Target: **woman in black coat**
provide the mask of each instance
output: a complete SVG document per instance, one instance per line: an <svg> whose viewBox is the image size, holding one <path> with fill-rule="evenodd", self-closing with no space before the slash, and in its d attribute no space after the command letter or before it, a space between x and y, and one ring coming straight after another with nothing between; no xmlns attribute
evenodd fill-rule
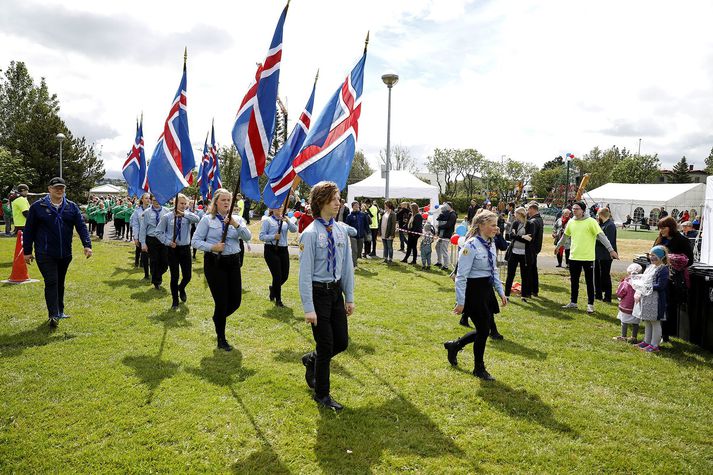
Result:
<svg viewBox="0 0 713 475"><path fill-rule="evenodd" d="M407 243L407 249L405 257L401 261L406 262L411 254L413 254L413 258L410 264L416 264L417 258L417 243L423 228L423 218L419 212L418 204L412 202L410 206L411 210L411 217L408 222L408 231L409 231Z"/></svg>
<svg viewBox="0 0 713 475"><path fill-rule="evenodd" d="M678 271L671 266L670 273L670 285L668 286L667 307L667 318L662 323L663 341L668 342L670 336L677 335L678 323L678 307L680 303L687 301L687 288L684 277L684 272ZM655 241L654 245L664 245L668 250L669 254L684 254L688 259L687 267L693 263L693 250L690 241L683 234L678 231L678 225L673 217L668 216L658 221L659 235Z"/></svg>
<svg viewBox="0 0 713 475"><path fill-rule="evenodd" d="M525 208L520 207L515 210L515 218L509 236L510 244L507 250L505 257L508 263L507 270L507 276L505 286L505 295L509 298L512 286L517 271L518 265L520 267L521 281L521 296L523 301L531 297L530 268L533 265L535 257L534 247L532 243L533 223L527 217Z"/></svg>

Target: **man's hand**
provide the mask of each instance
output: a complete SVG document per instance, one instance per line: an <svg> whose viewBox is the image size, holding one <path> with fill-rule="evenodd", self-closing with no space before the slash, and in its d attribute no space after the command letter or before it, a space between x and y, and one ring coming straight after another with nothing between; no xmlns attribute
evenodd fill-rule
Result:
<svg viewBox="0 0 713 475"><path fill-rule="evenodd" d="M464 307L463 305L456 305L453 310L453 313L459 315L463 313Z"/></svg>
<svg viewBox="0 0 713 475"><path fill-rule="evenodd" d="M348 315L348 316L353 314L355 308L355 304L352 302L347 302L345 305L346 314Z"/></svg>
<svg viewBox="0 0 713 475"><path fill-rule="evenodd" d="M141 246L141 250L144 252L148 252L148 248L146 244L144 244Z"/></svg>
<svg viewBox="0 0 713 475"><path fill-rule="evenodd" d="M26 253L24 256L24 260L26 264L31 264L34 259L33 255L31 254L27 255Z"/></svg>
<svg viewBox="0 0 713 475"><path fill-rule="evenodd" d="M174 241L172 241L169 246L170 246L170 247L175 249L176 247L176 242Z"/></svg>
<svg viewBox="0 0 713 475"><path fill-rule="evenodd" d="M310 323L315 326L317 325L317 316L316 312L306 312L305 315L305 321L306 323Z"/></svg>
<svg viewBox="0 0 713 475"><path fill-rule="evenodd" d="M217 252L223 252L225 247L225 243L215 243L211 248L212 251Z"/></svg>
<svg viewBox="0 0 713 475"><path fill-rule="evenodd" d="M141 247L140 242L138 239L135 239L134 242L135 246L140 248Z"/></svg>
<svg viewBox="0 0 713 475"><path fill-rule="evenodd" d="M610 255L612 258L613 259L619 259L619 257L616 251L612 250L611 252L610 250Z"/></svg>
<svg viewBox="0 0 713 475"><path fill-rule="evenodd" d="M84 250L84 254L87 259L91 257L93 254L93 252L91 248L85 247Z"/></svg>
<svg viewBox="0 0 713 475"><path fill-rule="evenodd" d="M502 305L503 307L507 306L508 302L508 300L504 293L500 295Z"/></svg>
<svg viewBox="0 0 713 475"><path fill-rule="evenodd" d="M279 242L279 241L281 237L281 236L279 233L274 235L274 240Z"/></svg>

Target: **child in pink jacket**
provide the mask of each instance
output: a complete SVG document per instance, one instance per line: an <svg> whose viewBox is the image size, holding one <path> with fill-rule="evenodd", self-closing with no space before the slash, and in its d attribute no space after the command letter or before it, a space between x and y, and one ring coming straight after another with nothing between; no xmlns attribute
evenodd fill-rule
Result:
<svg viewBox="0 0 713 475"><path fill-rule="evenodd" d="M640 264L632 263L627 269L628 276L621 281L617 289L616 294L619 300L618 310L619 309L617 318L621 321L621 335L613 338L614 340L625 341L629 341L632 343L636 343L639 328L640 318L633 315L634 299L635 291L630 282L632 275L640 274L642 270ZM632 337L627 339L627 331L630 324L632 327Z"/></svg>

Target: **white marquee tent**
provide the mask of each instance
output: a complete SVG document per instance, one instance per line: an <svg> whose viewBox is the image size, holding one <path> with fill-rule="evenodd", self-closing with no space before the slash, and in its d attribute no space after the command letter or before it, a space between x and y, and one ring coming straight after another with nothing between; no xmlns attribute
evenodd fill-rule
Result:
<svg viewBox="0 0 713 475"><path fill-rule="evenodd" d="M401 170L392 170L390 173L389 193L390 197L399 198L429 198L431 206L439 203L439 187L427 184L409 172ZM385 194L385 178L380 177L382 172L378 171L361 181L348 186L348 194L347 205L354 201L356 197L383 198Z"/></svg>
<svg viewBox="0 0 713 475"><path fill-rule="evenodd" d="M624 222L628 214L636 221L640 222L642 217L657 217L662 205L671 216L675 215L684 210L695 210L696 214L700 215L704 202L706 185L702 183L676 184L635 184L609 183L584 194L584 199L588 206L597 203L604 205L609 204L613 219L617 223Z"/></svg>
<svg viewBox="0 0 713 475"><path fill-rule="evenodd" d="M100 185L93 188L89 190L89 193L93 195L113 195L126 194L127 192L126 188L116 186L111 184L103 184L105 185Z"/></svg>
<svg viewBox="0 0 713 475"><path fill-rule="evenodd" d="M706 183L705 204L702 217L701 228L702 233L701 236L702 243L700 261L709 265L713 265L713 176L709 176Z"/></svg>

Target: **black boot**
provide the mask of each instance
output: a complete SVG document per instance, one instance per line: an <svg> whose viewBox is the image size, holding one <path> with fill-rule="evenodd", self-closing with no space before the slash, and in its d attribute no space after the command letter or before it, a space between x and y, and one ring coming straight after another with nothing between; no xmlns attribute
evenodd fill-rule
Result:
<svg viewBox="0 0 713 475"><path fill-rule="evenodd" d="M477 365L474 370L473 372L474 376L475 376L485 381L495 381L495 378L487 372L484 365Z"/></svg>
<svg viewBox="0 0 713 475"><path fill-rule="evenodd" d="M460 325L466 327L470 328L468 316L462 315L459 322Z"/></svg>
<svg viewBox="0 0 713 475"><path fill-rule="evenodd" d="M458 340L452 340L444 343L444 347L447 351L447 358L449 363L453 366L457 366L458 364L457 357L458 353L461 349L461 346Z"/></svg>
<svg viewBox="0 0 713 475"><path fill-rule="evenodd" d="M308 386L313 390L315 386L315 356L313 351L302 356L302 363L305 367L305 379Z"/></svg>
<svg viewBox="0 0 713 475"><path fill-rule="evenodd" d="M218 340L217 348L223 350L227 352L231 351L234 348L227 342L228 341L224 338Z"/></svg>

